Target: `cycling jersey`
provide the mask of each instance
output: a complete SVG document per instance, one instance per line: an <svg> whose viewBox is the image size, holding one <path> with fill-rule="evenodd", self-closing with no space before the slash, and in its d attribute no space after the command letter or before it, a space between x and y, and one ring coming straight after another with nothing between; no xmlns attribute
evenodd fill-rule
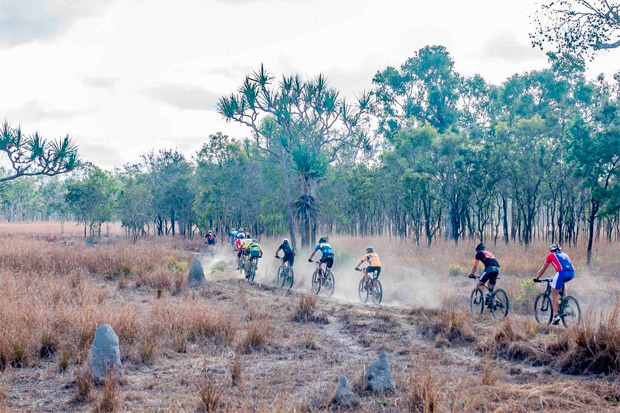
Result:
<svg viewBox="0 0 620 413"><path fill-rule="evenodd" d="M332 257L333 259L334 253L332 248L329 244L325 243L321 243L316 246L315 251L321 251L323 255L323 257Z"/></svg>
<svg viewBox="0 0 620 413"><path fill-rule="evenodd" d="M278 247L278 251L281 250L282 250L285 255L293 255L294 253L292 248L289 243L283 243Z"/></svg>
<svg viewBox="0 0 620 413"><path fill-rule="evenodd" d="M258 242L254 241L250 243L249 243L246 249L249 251L250 257L254 258L262 256L262 249L259 244Z"/></svg>
<svg viewBox="0 0 620 413"><path fill-rule="evenodd" d="M478 251L475 257L475 259L482 262L485 266L485 271L486 273L486 269L490 267L494 267L498 269L500 265L493 254L491 252L487 251Z"/></svg>
<svg viewBox="0 0 620 413"><path fill-rule="evenodd" d="M559 251L557 252L553 252L548 255L546 259L546 263L553 265L554 269L558 272L563 271L574 271L574 268L567 254L563 252Z"/></svg>
<svg viewBox="0 0 620 413"><path fill-rule="evenodd" d="M381 267L381 263L378 254L373 252L374 253L368 253L362 257L361 261L364 262L368 262L370 267Z"/></svg>
<svg viewBox="0 0 620 413"><path fill-rule="evenodd" d="M236 239L236 236L238 232L236 231L231 231L229 235L230 235L231 239L231 244L235 245L234 244Z"/></svg>

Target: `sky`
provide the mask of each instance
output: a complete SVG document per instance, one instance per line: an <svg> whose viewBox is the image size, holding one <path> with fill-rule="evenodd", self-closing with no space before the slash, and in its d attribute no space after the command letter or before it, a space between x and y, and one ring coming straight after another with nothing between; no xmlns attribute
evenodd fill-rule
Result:
<svg viewBox="0 0 620 413"><path fill-rule="evenodd" d="M140 155L153 149L175 148L190 156L200 148L210 134L220 131L236 138L247 136L250 132L240 125L226 123L216 111L218 97L236 91L245 76L263 64L274 76L298 74L310 77L322 73L346 96L353 96L371 88L373 74L390 66L398 67L423 46L437 44L446 46L454 59L456 70L465 75L481 74L486 80L498 84L513 74L546 67L547 62L544 52L530 48L528 33L532 29L530 17L537 7L535 0L446 0L442 1L388 0L0 0L0 117L27 133L38 132L45 137L56 138L69 134L77 142L82 158L105 168L139 161ZM602 72L610 74L620 69L620 49L597 56L588 69L590 77Z"/></svg>

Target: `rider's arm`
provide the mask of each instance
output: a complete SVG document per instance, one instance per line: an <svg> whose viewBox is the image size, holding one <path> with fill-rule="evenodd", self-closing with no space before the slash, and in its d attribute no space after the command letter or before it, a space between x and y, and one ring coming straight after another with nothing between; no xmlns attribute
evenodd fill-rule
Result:
<svg viewBox="0 0 620 413"><path fill-rule="evenodd" d="M309 259L309 260L313 260L312 259L315 255L316 254L316 250L314 250L311 255Z"/></svg>
<svg viewBox="0 0 620 413"><path fill-rule="evenodd" d="M471 274L475 275L477 268L478 262L480 262L476 259L475 258L474 262L471 272Z"/></svg>
<svg viewBox="0 0 620 413"><path fill-rule="evenodd" d="M540 277L544 274L548 267L550 263L546 261L539 270L537 274L536 279L540 279Z"/></svg>

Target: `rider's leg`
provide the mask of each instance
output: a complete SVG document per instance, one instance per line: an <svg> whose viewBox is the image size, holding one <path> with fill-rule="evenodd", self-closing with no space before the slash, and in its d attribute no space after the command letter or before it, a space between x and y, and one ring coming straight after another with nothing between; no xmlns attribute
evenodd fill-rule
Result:
<svg viewBox="0 0 620 413"><path fill-rule="evenodd" d="M368 274L367 267L363 269L364 278L365 282L368 282L369 278Z"/></svg>
<svg viewBox="0 0 620 413"><path fill-rule="evenodd" d="M559 291L561 290L557 290L552 288L551 291L551 297L553 312L556 316L559 315L559 306L558 301Z"/></svg>

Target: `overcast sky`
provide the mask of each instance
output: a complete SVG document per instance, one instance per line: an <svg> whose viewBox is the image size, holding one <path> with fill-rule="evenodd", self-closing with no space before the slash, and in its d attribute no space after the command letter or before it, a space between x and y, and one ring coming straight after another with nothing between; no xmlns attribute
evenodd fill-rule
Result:
<svg viewBox="0 0 620 413"><path fill-rule="evenodd" d="M373 75L389 65L398 66L420 48L431 43L445 45L455 60L457 70L464 75L480 74L490 81L498 84L513 73L545 67L545 54L529 46L530 15L536 7L535 0L446 0L442 1L386 0L75 0L0 0L0 116L28 133L38 131L46 137L57 137L69 133L78 142L82 157L106 168L138 161L139 155L152 149L177 148L189 155L198 150L208 135L220 131L239 138L248 134L242 127L225 123L214 109L219 96L233 92L240 84L244 76L264 63L267 69L276 75L299 73L306 75L327 74L332 84L348 96L370 88ZM590 75L602 72L612 73L620 68L620 50L599 55L590 66Z"/></svg>

